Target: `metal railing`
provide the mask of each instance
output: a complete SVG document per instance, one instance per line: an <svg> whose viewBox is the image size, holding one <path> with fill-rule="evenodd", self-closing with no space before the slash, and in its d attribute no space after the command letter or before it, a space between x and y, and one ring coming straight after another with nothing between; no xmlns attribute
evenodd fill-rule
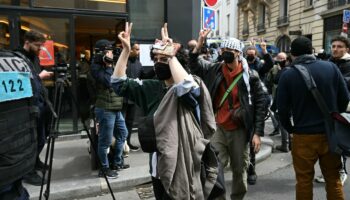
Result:
<svg viewBox="0 0 350 200"><path fill-rule="evenodd" d="M280 16L277 20L277 25L280 26L278 25L288 24L289 22L289 16Z"/></svg>
<svg viewBox="0 0 350 200"><path fill-rule="evenodd" d="M350 3L350 0L328 0L328 4L327 5L328 9L332 9L336 7L342 6Z"/></svg>

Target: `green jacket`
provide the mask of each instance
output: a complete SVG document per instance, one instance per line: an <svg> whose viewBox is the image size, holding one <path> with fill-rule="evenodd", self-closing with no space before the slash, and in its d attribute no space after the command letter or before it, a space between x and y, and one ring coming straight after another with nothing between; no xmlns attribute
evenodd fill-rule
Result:
<svg viewBox="0 0 350 200"><path fill-rule="evenodd" d="M123 102L123 97L120 97L116 95L112 88L106 88L99 84L97 86L97 98L95 106L99 108L102 108L108 110L122 110Z"/></svg>

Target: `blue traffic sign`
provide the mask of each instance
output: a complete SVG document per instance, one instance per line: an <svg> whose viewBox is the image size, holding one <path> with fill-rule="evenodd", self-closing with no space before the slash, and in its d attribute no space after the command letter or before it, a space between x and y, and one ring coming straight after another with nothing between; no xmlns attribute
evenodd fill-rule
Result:
<svg viewBox="0 0 350 200"><path fill-rule="evenodd" d="M215 14L215 10L211 9L207 7L203 7L203 28L208 29L210 28L212 30L216 30L216 25Z"/></svg>
<svg viewBox="0 0 350 200"><path fill-rule="evenodd" d="M343 10L343 23L350 23L350 10Z"/></svg>

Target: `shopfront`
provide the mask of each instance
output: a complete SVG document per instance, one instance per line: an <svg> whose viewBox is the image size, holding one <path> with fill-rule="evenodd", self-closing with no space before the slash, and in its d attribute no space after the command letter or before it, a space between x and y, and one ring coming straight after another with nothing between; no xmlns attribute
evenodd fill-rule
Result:
<svg viewBox="0 0 350 200"><path fill-rule="evenodd" d="M132 38L142 43L150 43L155 37L159 37L159 29L165 21L165 1L161 0L81 0L0 0L0 48L7 49L15 49L24 44L22 40L24 33L30 30L34 30L45 34L46 38L53 42L54 55L55 63L59 62L63 62L69 65L67 76L69 81L73 97L65 89L62 105L62 119L60 123L60 131L63 133L77 133L81 129L80 116L78 112L79 107L85 103L84 94L85 86L82 85L85 77L82 60L93 54L93 46L97 40L102 39L117 41L117 34L124 29L125 21L129 20L135 23ZM48 83L48 87L53 91L53 84ZM78 106L73 102L73 98L78 100Z"/></svg>

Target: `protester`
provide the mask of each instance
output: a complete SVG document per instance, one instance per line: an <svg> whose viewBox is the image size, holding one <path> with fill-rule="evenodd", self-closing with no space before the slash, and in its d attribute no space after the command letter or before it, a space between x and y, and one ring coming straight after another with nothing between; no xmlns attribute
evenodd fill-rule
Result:
<svg viewBox="0 0 350 200"><path fill-rule="evenodd" d="M349 53L350 43L348 39L342 36L335 36L331 41L331 51L332 55L331 56L330 61L337 65L347 85L348 91L350 88L350 55ZM347 178L346 161L346 157L342 155L342 169L339 171L342 184L343 186ZM320 176L316 178L317 183L318 182L325 182L324 177Z"/></svg>
<svg viewBox="0 0 350 200"><path fill-rule="evenodd" d="M135 43L131 44L131 51L128 60L127 68L126 73L129 78L134 78L132 79L140 78L141 76L142 69L142 65L139 60L140 48L138 43ZM126 104L124 104L125 120L128 131L127 144L129 147L131 151L138 151L140 147L134 146L136 145L131 144L131 138L132 130L136 113L137 108L134 102L126 98Z"/></svg>
<svg viewBox="0 0 350 200"><path fill-rule="evenodd" d="M283 152L289 152L290 148L290 140L288 132L284 129L280 123L276 106L277 105L276 100L276 95L280 74L285 68L287 66L291 63L287 60L287 56L285 52L280 52L276 57L275 65L274 66L270 71L267 76L266 81L267 85L270 85L273 102L272 106L271 107L271 111L273 111L273 114L276 121L277 125L273 125L276 127L273 133L269 135L272 136L279 134L280 132L282 137L281 141L281 145L276 145L276 149Z"/></svg>
<svg viewBox="0 0 350 200"><path fill-rule="evenodd" d="M125 31L120 33L118 36L123 46L123 50L115 68L112 80L113 87L117 93L133 101L144 110L145 115L152 118L151 123L154 128L157 152L152 153L151 164L152 183L156 199L204 199L205 194L210 193L212 187L206 188L201 183L200 175L201 167L201 159L203 155L203 151L208 143L208 139L214 133L216 128L209 94L204 84L199 80L188 74L177 58L186 55L183 49L178 50L178 46L169 38L166 23L162 29L162 41L157 41L151 51L151 57L155 63L154 70L159 80L147 80L131 79L126 76L126 71L127 61L130 51L130 37L132 24L126 23ZM159 49L159 47L164 47L164 51ZM167 44L167 48L163 46ZM213 171L217 170L217 166Z"/></svg>
<svg viewBox="0 0 350 200"><path fill-rule="evenodd" d="M98 155L101 162L102 166L99 172L99 176L103 176L104 173L109 178L117 178L118 175L117 171L129 168L130 164L125 164L124 160L122 156L124 144L128 135L128 131L126 127L124 118L121 112L123 104L123 98L116 95L111 88L110 80L113 72L113 57L116 55L113 55L113 43L107 40L103 39L96 42L95 49L95 56L92 62L91 69L92 67L92 74L96 81L97 93L97 99L95 105L95 112L97 123L99 124L98 131L99 134L98 139ZM107 155L108 149L112 143L112 137L114 136L116 140L115 144L114 159L110 165Z"/></svg>
<svg viewBox="0 0 350 200"><path fill-rule="evenodd" d="M290 134L293 134L292 151L293 164L297 182L296 185L296 200L313 200L313 186L312 182L314 177L314 165L318 161L326 182L327 199L331 200L335 199L340 200L344 199L344 195L339 173L342 166L341 160L341 156L330 152L329 150L324 121L322 113L312 94L308 89L302 77L296 69L292 68L284 71L280 78L277 93L277 101L279 114L282 125ZM313 77L320 93L323 97L330 111L343 112L346 110L349 100L349 93L341 73L333 63L318 60L312 55L312 45L311 40L305 37L299 37L292 42L291 47L291 52L293 60L292 66L299 64L305 66ZM293 126L291 122L291 116L293 119Z"/></svg>
<svg viewBox="0 0 350 200"><path fill-rule="evenodd" d="M247 190L247 172L249 159L248 150L248 144L250 141L256 153L260 150L261 141L260 137L264 135L264 118L266 113L265 106L265 100L261 82L257 73L250 70L242 51L244 46L242 42L234 38L225 39L221 44L221 49L223 61L215 63L209 62L198 56L198 53L210 30L202 30L199 35L198 44L191 55L191 71L202 78L206 84L210 92L213 103L213 107L216 114L216 120L218 128L211 141L218 152L219 159L223 166L226 166L229 160L232 173L232 188L231 199L243 199ZM227 99L223 99L224 93L235 80L238 81L231 91L227 94Z"/></svg>

